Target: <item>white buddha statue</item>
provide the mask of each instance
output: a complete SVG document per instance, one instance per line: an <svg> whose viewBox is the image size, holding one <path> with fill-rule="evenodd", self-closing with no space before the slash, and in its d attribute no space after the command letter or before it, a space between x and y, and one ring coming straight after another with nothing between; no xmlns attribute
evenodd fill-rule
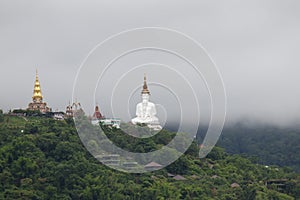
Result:
<svg viewBox="0 0 300 200"><path fill-rule="evenodd" d="M146 76L144 76L144 82L143 89L141 94L142 98L142 102L137 104L136 109L136 118L134 118L130 121L134 124L147 124L148 127L153 129L156 130L161 130L162 128L160 125L158 118L155 115L157 114L155 104L149 101L150 97L150 93L147 86L146 80Z"/></svg>

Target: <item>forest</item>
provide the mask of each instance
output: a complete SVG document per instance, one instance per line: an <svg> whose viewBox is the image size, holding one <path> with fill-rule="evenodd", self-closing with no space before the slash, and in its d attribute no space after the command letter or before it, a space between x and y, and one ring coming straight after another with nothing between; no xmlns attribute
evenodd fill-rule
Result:
<svg viewBox="0 0 300 200"><path fill-rule="evenodd" d="M300 199L300 176L290 168L284 166L280 167L273 165L267 166L259 164L256 160L243 155L226 153L222 147L215 147L205 159L198 159L198 144L194 142L185 154L166 168L157 171L140 174L133 174L117 171L102 164L91 155L82 144L75 127L73 119L68 119L60 121L45 117L30 116L30 117L5 115L0 111L0 199L199 199L203 200L210 199ZM133 141L118 130L111 129L108 134L109 138L125 148L141 152L156 149L161 145L168 143L175 133L165 130L152 139L147 139L142 142L139 140Z"/></svg>
<svg viewBox="0 0 300 200"><path fill-rule="evenodd" d="M218 142L218 145L226 149L227 152L231 154L242 154L246 155L255 159L257 163L265 165L275 165L283 167L287 166L291 168L296 172L300 173L300 158L299 154L300 150L300 128L296 126L287 128L285 127L279 127L267 125L254 125L248 126L240 123L234 126L225 127L220 138Z"/></svg>

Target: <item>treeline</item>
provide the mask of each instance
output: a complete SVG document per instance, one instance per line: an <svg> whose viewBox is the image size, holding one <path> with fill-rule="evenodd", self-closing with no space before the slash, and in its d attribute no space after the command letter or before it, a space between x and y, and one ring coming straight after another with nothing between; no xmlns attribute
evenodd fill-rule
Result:
<svg viewBox="0 0 300 200"><path fill-rule="evenodd" d="M227 152L231 154L242 154L250 156L256 159L257 163L265 165L277 165L282 167L287 166L291 167L294 171L300 172L300 158L299 154L300 150L300 129L296 128L282 128L267 126L247 126L242 124L238 124L238 125L225 128L218 142L218 145L226 149Z"/></svg>
<svg viewBox="0 0 300 200"><path fill-rule="evenodd" d="M128 174L113 170L99 163L83 146L78 136L72 119L57 121L50 118L30 117L26 118L14 116L4 116L4 120L0 124L0 199L137 199L249 199L289 199L300 198L300 176L285 168L267 167L253 163L249 159L236 155L230 156L217 146L205 159L197 159L197 146L195 142L187 153L181 157L175 162L166 168L155 172L143 174ZM130 144L130 138L124 136L117 130L111 129L108 134L110 138L121 146L138 151L147 151L159 148L150 140L146 140L142 143L138 139L135 144ZM173 137L173 133L164 130L165 135L156 136L155 141L161 144L167 143ZM280 185L275 181L281 181ZM125 140L126 144L121 142Z"/></svg>
<svg viewBox="0 0 300 200"><path fill-rule="evenodd" d="M42 113L38 110L29 110L19 109L15 109L11 111L10 110L8 114L11 115L19 116L34 117L44 117L51 118L55 115L53 114L56 113L64 114L64 112L50 112Z"/></svg>
<svg viewBox="0 0 300 200"><path fill-rule="evenodd" d="M0 109L0 123L4 121L4 117L3 110Z"/></svg>

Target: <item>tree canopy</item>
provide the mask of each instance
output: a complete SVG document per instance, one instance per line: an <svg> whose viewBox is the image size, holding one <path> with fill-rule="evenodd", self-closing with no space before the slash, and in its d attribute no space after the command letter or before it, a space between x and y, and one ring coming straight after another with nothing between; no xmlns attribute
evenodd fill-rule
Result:
<svg viewBox="0 0 300 200"><path fill-rule="evenodd" d="M287 199L300 198L300 176L289 169L272 166L267 168L239 155L228 155L221 147L215 147L211 153L204 159L198 159L197 154L198 148L195 141L187 152L171 165L158 171L142 174L129 174L114 170L102 164L92 156L84 147L79 138L72 120L57 121L50 118L28 117L8 116L4 116L4 120L0 124L0 199ZM132 143L116 130L110 130L109 137L115 142L137 151L148 151L152 149L156 149L173 137L173 133L164 130L163 134L153 138L153 140L138 141ZM96 145L90 138L89 145Z"/></svg>

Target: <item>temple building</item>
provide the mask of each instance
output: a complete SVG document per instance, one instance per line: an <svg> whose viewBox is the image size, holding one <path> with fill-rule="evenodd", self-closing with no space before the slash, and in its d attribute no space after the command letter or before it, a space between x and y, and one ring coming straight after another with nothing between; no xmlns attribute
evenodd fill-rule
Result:
<svg viewBox="0 0 300 200"><path fill-rule="evenodd" d="M96 105L94 113L92 117L91 116L91 121L93 125L99 125L100 120L103 119L104 119L104 117L101 113L98 105Z"/></svg>
<svg viewBox="0 0 300 200"><path fill-rule="evenodd" d="M66 108L66 116L69 117L73 117L73 109L71 104L70 101Z"/></svg>
<svg viewBox="0 0 300 200"><path fill-rule="evenodd" d="M144 83L143 88L141 93L142 101L143 102L138 103L136 107L136 117L131 120L132 123L134 124L141 125L145 124L146 125L150 128L156 130L161 130L162 128L160 125L158 118L156 117L157 111L156 113L156 108L155 104L149 101L150 97L150 92L148 89L146 78L146 75L144 75Z"/></svg>
<svg viewBox="0 0 300 200"><path fill-rule="evenodd" d="M98 104L97 106L96 104L95 109L93 116L91 118L91 123L94 125L100 125L109 127L114 128L115 128L119 129L121 124L121 120L118 118L105 118L105 116L101 114Z"/></svg>
<svg viewBox="0 0 300 200"><path fill-rule="evenodd" d="M71 104L70 101L66 108L66 117L75 117L73 116L77 113L81 113L84 114L84 112L81 106L81 103L76 100L76 101Z"/></svg>
<svg viewBox="0 0 300 200"><path fill-rule="evenodd" d="M94 114L93 114L92 118L95 119L99 119L97 120L104 118L104 115L103 117L101 113L98 105L96 105Z"/></svg>
<svg viewBox="0 0 300 200"><path fill-rule="evenodd" d="M40 111L42 113L50 112L52 110L48 107L46 102L43 102L43 96L41 90L40 83L38 77L38 73L36 70L36 79L35 81L33 94L32 98L32 102L30 103L29 104L27 109L29 110L36 111Z"/></svg>

